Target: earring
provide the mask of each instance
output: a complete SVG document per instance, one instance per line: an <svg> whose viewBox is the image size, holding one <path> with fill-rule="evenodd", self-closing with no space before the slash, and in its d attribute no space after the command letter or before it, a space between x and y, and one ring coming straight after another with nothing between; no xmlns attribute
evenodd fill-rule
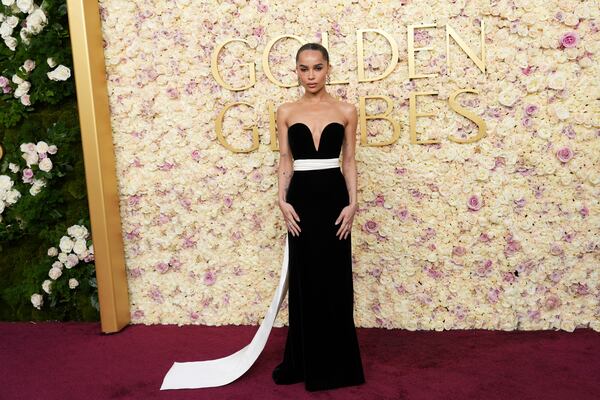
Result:
<svg viewBox="0 0 600 400"><path fill-rule="evenodd" d="M326 81L328 85L330 82L330 75L328 74L326 78Z"/></svg>

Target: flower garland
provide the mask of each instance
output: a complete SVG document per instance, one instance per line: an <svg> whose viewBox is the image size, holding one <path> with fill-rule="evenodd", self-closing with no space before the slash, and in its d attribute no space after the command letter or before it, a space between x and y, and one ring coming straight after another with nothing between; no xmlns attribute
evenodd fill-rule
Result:
<svg viewBox="0 0 600 400"><path fill-rule="evenodd" d="M61 237L58 248L54 247L49 248L47 252L48 256L57 258L51 265L48 272L49 279L43 281L40 288L51 298L51 306L55 306L60 298L67 297L64 289L74 290L81 286L80 284L83 279L87 279L86 288L89 292L91 302L94 307L99 310L96 290L92 289L97 287L96 283L93 245L89 237L88 229L81 225L73 225L67 229L67 235ZM31 295L32 306L40 310L44 303L44 295L40 293L35 293Z"/></svg>
<svg viewBox="0 0 600 400"><path fill-rule="evenodd" d="M0 175L0 222L2 222L2 214L7 207L11 205L16 203L21 196L21 194L18 190L13 188L14 182L9 176L5 175Z"/></svg>

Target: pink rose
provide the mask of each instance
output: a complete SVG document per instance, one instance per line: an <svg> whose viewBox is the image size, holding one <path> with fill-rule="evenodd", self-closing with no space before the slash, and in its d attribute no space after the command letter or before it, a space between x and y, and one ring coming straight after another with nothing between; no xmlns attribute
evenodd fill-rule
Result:
<svg viewBox="0 0 600 400"><path fill-rule="evenodd" d="M22 179L24 183L31 183L33 180L33 176L34 174L31 168L27 168L23 170L22 175L23 173Z"/></svg>
<svg viewBox="0 0 600 400"><path fill-rule="evenodd" d="M559 297L554 294L550 294L545 300L545 305L547 310L552 310L560 306L561 302L559 298Z"/></svg>
<svg viewBox="0 0 600 400"><path fill-rule="evenodd" d="M157 271L163 274L167 272L169 270L169 266L167 263L161 262L155 266L156 271Z"/></svg>
<svg viewBox="0 0 600 400"><path fill-rule="evenodd" d="M212 285L214 284L216 280L216 276L214 272L210 271L207 271L204 276L204 278L203 280L206 285Z"/></svg>
<svg viewBox="0 0 600 400"><path fill-rule="evenodd" d="M525 108L525 113L530 116L535 114L537 112L539 108L537 105L533 104L528 104Z"/></svg>
<svg viewBox="0 0 600 400"><path fill-rule="evenodd" d="M576 47L579 41L579 37L577 33L578 32L573 31L565 33L561 36L560 41L561 45L566 48Z"/></svg>
<svg viewBox="0 0 600 400"><path fill-rule="evenodd" d="M561 147L556 153L557 158L562 162L565 163L572 159L573 157L573 152L570 148L566 147Z"/></svg>
<svg viewBox="0 0 600 400"><path fill-rule="evenodd" d="M466 249L462 246L454 246L452 252L453 255L458 256L462 256L466 254Z"/></svg>
<svg viewBox="0 0 600 400"><path fill-rule="evenodd" d="M369 220L364 224L364 228L367 232L372 233L376 233L378 229L378 225L375 221L371 220Z"/></svg>
<svg viewBox="0 0 600 400"><path fill-rule="evenodd" d="M467 204L470 209L475 211L479 210L482 206L482 202L480 198L476 195L473 195L469 197Z"/></svg>

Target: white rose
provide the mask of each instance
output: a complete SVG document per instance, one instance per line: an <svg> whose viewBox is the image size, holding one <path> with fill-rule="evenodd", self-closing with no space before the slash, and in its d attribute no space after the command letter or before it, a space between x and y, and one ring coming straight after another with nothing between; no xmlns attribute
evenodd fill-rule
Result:
<svg viewBox="0 0 600 400"><path fill-rule="evenodd" d="M51 67L49 68L54 68L56 65L56 63L53 58L49 57L51 58L47 58L47 64Z"/></svg>
<svg viewBox="0 0 600 400"><path fill-rule="evenodd" d="M15 0L2 0L2 4L6 6L10 6L14 4Z"/></svg>
<svg viewBox="0 0 600 400"><path fill-rule="evenodd" d="M64 263L66 263L67 259L67 254L65 252L61 252L60 254L59 252L58 258L59 262Z"/></svg>
<svg viewBox="0 0 600 400"><path fill-rule="evenodd" d="M39 166L40 170L47 172L48 172L52 169L53 165L51 160L48 157L43 159L39 162Z"/></svg>
<svg viewBox="0 0 600 400"><path fill-rule="evenodd" d="M6 191L11 189L14 183L10 177L6 175L0 175L0 190L2 190Z"/></svg>
<svg viewBox="0 0 600 400"><path fill-rule="evenodd" d="M14 189L7 193L6 197L6 201L8 204L12 204L16 203L21 196L21 194L18 190Z"/></svg>
<svg viewBox="0 0 600 400"><path fill-rule="evenodd" d="M27 14L31 13L34 9L34 5L32 0L16 0L16 5L21 11L22 12Z"/></svg>
<svg viewBox="0 0 600 400"><path fill-rule="evenodd" d="M518 92L512 85L508 85L498 96L498 100L502 105L510 107L515 103L518 97Z"/></svg>
<svg viewBox="0 0 600 400"><path fill-rule="evenodd" d="M56 247L52 247L48 249L47 254L49 256L53 257L58 255L58 249Z"/></svg>
<svg viewBox="0 0 600 400"><path fill-rule="evenodd" d="M549 75L547 83L549 88L555 89L557 90L561 90L565 88L566 80L566 74L560 71L556 72L552 73Z"/></svg>
<svg viewBox="0 0 600 400"><path fill-rule="evenodd" d="M73 252L78 255L80 255L87 250L87 245L85 239L82 239L80 238L75 241L75 244L73 248Z"/></svg>
<svg viewBox="0 0 600 400"><path fill-rule="evenodd" d="M67 261L65 265L67 269L69 269L77 265L79 262L78 256L74 254L69 254L67 257Z"/></svg>
<svg viewBox="0 0 600 400"><path fill-rule="evenodd" d="M48 153L51 154L56 154L57 150L58 150L56 145L50 145L48 148Z"/></svg>
<svg viewBox="0 0 600 400"><path fill-rule="evenodd" d="M27 81L25 81L18 85L19 86L15 89L14 96L16 98L23 96L25 94L27 94L31 86L31 83Z"/></svg>
<svg viewBox="0 0 600 400"><path fill-rule="evenodd" d="M76 288L79 284L79 282L74 278L70 278L68 282L70 290Z"/></svg>
<svg viewBox="0 0 600 400"><path fill-rule="evenodd" d="M18 76L19 75L14 74L12 77L12 82L17 84L18 85L19 85L24 82L26 82L23 79Z"/></svg>
<svg viewBox="0 0 600 400"><path fill-rule="evenodd" d="M39 294L36 293L31 296L31 301L34 307L38 309L41 309L41 305L43 304L43 296Z"/></svg>
<svg viewBox="0 0 600 400"><path fill-rule="evenodd" d="M19 173L20 168L19 166L13 163L9 163L9 168L11 171L12 172L16 174L18 171Z"/></svg>
<svg viewBox="0 0 600 400"><path fill-rule="evenodd" d="M38 163L39 159L39 155L36 153L26 153L21 156L23 157L26 162L28 167L32 166L30 165L35 165Z"/></svg>
<svg viewBox="0 0 600 400"><path fill-rule="evenodd" d="M43 179L34 179L32 186L29 191L32 196L34 196L40 193L42 187L44 187L46 183Z"/></svg>
<svg viewBox="0 0 600 400"><path fill-rule="evenodd" d="M48 274L49 276L52 280L56 280L58 278L62 275L62 270L57 268L54 268L54 267L50 269Z"/></svg>
<svg viewBox="0 0 600 400"><path fill-rule="evenodd" d="M65 253L68 253L73 249L74 243L71 238L67 236L63 236L60 240L59 246L61 250Z"/></svg>
<svg viewBox="0 0 600 400"><path fill-rule="evenodd" d="M555 115L558 119L563 120L568 119L570 114L568 109L564 104L560 103L554 103L552 106Z"/></svg>
<svg viewBox="0 0 600 400"><path fill-rule="evenodd" d="M45 153L47 152L49 147L47 143L43 141L39 141L36 145L36 151L39 153Z"/></svg>
<svg viewBox="0 0 600 400"><path fill-rule="evenodd" d="M27 31L33 34L39 34L47 22L46 14L40 8L36 8L33 12L30 13L26 19Z"/></svg>
<svg viewBox="0 0 600 400"><path fill-rule="evenodd" d="M64 267L62 262L58 260L56 261L52 264L53 269L54 268L57 268L62 270L63 268Z"/></svg>
<svg viewBox="0 0 600 400"><path fill-rule="evenodd" d="M0 34L2 38L7 38L11 36L13 32L13 27L12 27L7 23L2 23L0 26Z"/></svg>
<svg viewBox="0 0 600 400"><path fill-rule="evenodd" d="M27 33L25 29L21 29L19 33L20 36L22 41L25 45L29 45L30 44L30 40ZM16 42L16 39L15 40ZM16 43L15 44L16 46Z"/></svg>
<svg viewBox="0 0 600 400"><path fill-rule="evenodd" d="M53 281L51 280L45 280L42 284L42 288L47 294L51 294L51 289Z"/></svg>
<svg viewBox="0 0 600 400"><path fill-rule="evenodd" d="M47 73L48 78L52 80L58 81L59 80L64 81L68 79L71 75L70 69L67 67L61 64L54 70Z"/></svg>
<svg viewBox="0 0 600 400"><path fill-rule="evenodd" d="M22 143L20 146L20 151L24 153L30 153L34 151L35 149L35 145L32 143Z"/></svg>
<svg viewBox="0 0 600 400"><path fill-rule="evenodd" d="M72 237L76 239L84 239L88 237L88 231L86 227L82 225L73 225L67 229L67 233Z"/></svg>
<svg viewBox="0 0 600 400"><path fill-rule="evenodd" d="M27 72L29 73L30 72L34 69L35 69L36 65L35 61L34 61L30 59L26 59L23 65L23 69Z"/></svg>

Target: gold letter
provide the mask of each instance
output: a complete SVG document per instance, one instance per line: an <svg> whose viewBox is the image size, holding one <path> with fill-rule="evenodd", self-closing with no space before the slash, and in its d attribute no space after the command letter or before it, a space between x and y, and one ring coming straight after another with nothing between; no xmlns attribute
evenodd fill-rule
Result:
<svg viewBox="0 0 600 400"><path fill-rule="evenodd" d="M271 150L275 151L279 151L276 126L276 111L274 106L272 102L267 101L267 106L269 118L270 143Z"/></svg>
<svg viewBox="0 0 600 400"><path fill-rule="evenodd" d="M222 127L224 116L228 109L239 104L243 104L248 106L254 108L251 104L243 102L234 102L226 105L224 109L220 112L218 117L216 121L216 127L217 137L220 143L226 148L233 152L240 153L247 153L258 149L259 145L259 137L258 130L255 125L243 127L242 129L247 130L252 129L253 132L252 137L252 147L248 149L239 149L235 148L228 143L226 139L223 135L223 127Z"/></svg>
<svg viewBox="0 0 600 400"><path fill-rule="evenodd" d="M485 61L486 57L485 52L485 41L484 22L482 18L481 23L481 45L481 59L477 58L474 52L449 24L446 24L446 36L447 58L447 67L450 72L450 58L449 41L449 37L452 36L456 42L474 62L485 75Z"/></svg>
<svg viewBox="0 0 600 400"><path fill-rule="evenodd" d="M424 144L439 143L439 140L433 139L422 141L417 141L416 132L416 118L423 116L431 116L435 114L431 113L416 113L416 96L421 95L437 95L437 92L411 92L410 95L409 122L410 142L413 144Z"/></svg>
<svg viewBox="0 0 600 400"><path fill-rule="evenodd" d="M471 138L464 139L456 138L452 136L449 136L449 140L458 143L470 143L478 141L486 135L486 126L485 122L482 118L471 111L466 109L459 105L456 99L457 95L461 93L466 92L478 94L477 90L471 89L463 89L455 92L451 94L448 101L451 109L455 111L459 114L464 116L478 125L479 131L477 135Z"/></svg>
<svg viewBox="0 0 600 400"><path fill-rule="evenodd" d="M307 42L300 37L293 35L289 34L285 34L274 38L267 44L263 53L262 62L263 70L268 79L278 86L283 87L291 87L299 85L297 82L290 84L285 84L277 81L275 77L271 73L269 62L269 54L272 48L276 42L283 38L291 38L296 39L301 45Z"/></svg>
<svg viewBox="0 0 600 400"><path fill-rule="evenodd" d="M238 41L248 44L247 40L241 39L231 39L216 47L211 56L211 69L214 79L223 87L230 90L235 91L239 91L247 89L251 87L256 83L255 68L255 63L249 63L243 64L247 66L250 72L250 82L248 85L237 88L235 88L225 82L222 78L218 69L218 57L221 51L224 46L231 42Z"/></svg>
<svg viewBox="0 0 600 400"><path fill-rule="evenodd" d="M414 28L426 28L435 27L435 24L424 24L422 25L408 25L407 30L408 37L407 38L408 65L409 69L409 79L420 78L435 77L436 74L426 74L416 75L415 68L415 51L421 51L432 50L432 47L426 47L414 48Z"/></svg>
<svg viewBox="0 0 600 400"><path fill-rule="evenodd" d="M329 49L328 32L325 31L325 32L320 33L322 34L321 41L322 45L327 49L331 58L331 52ZM325 85L344 84L349 84L349 81L330 81L330 82Z"/></svg>
<svg viewBox="0 0 600 400"><path fill-rule="evenodd" d="M360 96L359 99L360 127L361 135L361 145L368 146L383 146L391 144L397 141L400 135L400 128L399 123L388 116L391 113L393 104L391 100L388 96ZM376 119L383 119L387 120L392 124L393 130L392 138L388 141L380 143L367 143L367 135L366 120ZM387 105L385 113L376 115L366 115L366 99L368 98L373 99L378 98L386 101Z"/></svg>
<svg viewBox="0 0 600 400"><path fill-rule="evenodd" d="M357 37L357 55L358 77L358 82L369 82L383 79L389 75L394 69L398 62L399 54L398 46L393 37L384 31L376 29L360 29L356 31ZM367 78L365 77L364 58L363 35L366 32L375 32L380 34L386 38L390 45L392 50L391 63L381 76Z"/></svg>

